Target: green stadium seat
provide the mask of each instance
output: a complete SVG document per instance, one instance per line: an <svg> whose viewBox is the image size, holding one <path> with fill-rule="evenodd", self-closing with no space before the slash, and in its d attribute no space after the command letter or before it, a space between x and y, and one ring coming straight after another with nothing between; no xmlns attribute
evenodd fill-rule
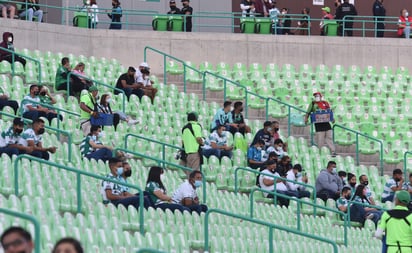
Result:
<svg viewBox="0 0 412 253"><path fill-rule="evenodd" d="M1 61L0 64L0 73L3 74L10 74L11 72L11 64L7 61Z"/></svg>
<svg viewBox="0 0 412 253"><path fill-rule="evenodd" d="M166 71L168 73L174 75L179 75L183 74L183 68L180 63L178 63L174 61L171 60L167 62Z"/></svg>

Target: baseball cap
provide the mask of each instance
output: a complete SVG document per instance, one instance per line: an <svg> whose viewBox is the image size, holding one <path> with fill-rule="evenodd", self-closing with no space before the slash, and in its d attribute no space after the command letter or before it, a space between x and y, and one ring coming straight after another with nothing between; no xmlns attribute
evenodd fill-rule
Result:
<svg viewBox="0 0 412 253"><path fill-rule="evenodd" d="M322 10L328 12L326 13L330 13L330 8L329 7L325 7L320 10Z"/></svg>
<svg viewBox="0 0 412 253"><path fill-rule="evenodd" d="M146 62L142 62L139 66L142 67L150 69L148 68L150 68L148 64Z"/></svg>
<svg viewBox="0 0 412 253"><path fill-rule="evenodd" d="M319 92L315 92L314 94L313 92L313 96L320 95L321 96L323 95Z"/></svg>
<svg viewBox="0 0 412 253"><path fill-rule="evenodd" d="M91 92L94 91L98 91L98 90L97 86L93 85L89 87L89 91Z"/></svg>
<svg viewBox="0 0 412 253"><path fill-rule="evenodd" d="M409 204L410 200L411 202L410 195L407 191L403 190L396 192L396 199L400 200L398 201L404 204Z"/></svg>
<svg viewBox="0 0 412 253"><path fill-rule="evenodd" d="M134 67L130 66L129 65L128 71L135 72L136 72L136 69Z"/></svg>

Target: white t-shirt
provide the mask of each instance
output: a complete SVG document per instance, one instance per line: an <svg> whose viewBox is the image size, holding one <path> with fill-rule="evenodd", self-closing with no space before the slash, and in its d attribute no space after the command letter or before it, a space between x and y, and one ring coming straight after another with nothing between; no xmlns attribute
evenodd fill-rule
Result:
<svg viewBox="0 0 412 253"><path fill-rule="evenodd" d="M34 104L30 103L30 101L25 101L22 106L23 106L23 113L27 112L29 111L28 107L29 105L33 107L37 107L38 105L39 104L35 104L41 102L39 97L37 96L36 95L33 99L30 95L27 95L22 99L26 100L30 100L37 103Z"/></svg>
<svg viewBox="0 0 412 253"><path fill-rule="evenodd" d="M34 141L35 146L42 142L42 135L36 135L33 129L31 128L27 129L22 133L20 140L19 138L19 144L23 145L24 146L28 146L28 141Z"/></svg>
<svg viewBox="0 0 412 253"><path fill-rule="evenodd" d="M139 68L136 68L135 78L135 82L138 83L142 83L145 87L147 86L151 86L151 82L149 78L148 77L144 78L142 73L141 72Z"/></svg>
<svg viewBox="0 0 412 253"><path fill-rule="evenodd" d="M173 202L178 204L182 204L183 199L188 198L194 199L198 197L195 188L186 180L185 182L181 184L173 194L172 198Z"/></svg>
<svg viewBox="0 0 412 253"><path fill-rule="evenodd" d="M261 188L268 191L274 191L274 184L269 186L265 185L263 182L264 179L274 180L274 178L263 174L273 175L274 176L276 174L267 169L264 170L261 172L264 173L259 176L259 182L260 188ZM264 192L264 196L267 197L268 193Z"/></svg>

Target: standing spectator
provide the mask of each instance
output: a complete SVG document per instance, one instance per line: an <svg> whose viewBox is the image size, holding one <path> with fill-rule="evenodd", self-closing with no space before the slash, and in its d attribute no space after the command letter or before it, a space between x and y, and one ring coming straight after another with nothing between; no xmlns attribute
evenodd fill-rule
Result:
<svg viewBox="0 0 412 253"><path fill-rule="evenodd" d="M254 17L255 8L254 6L254 2L251 0L242 0L240 7L242 11L242 17Z"/></svg>
<svg viewBox="0 0 412 253"><path fill-rule="evenodd" d="M89 89L89 93L85 94L80 97L80 126L82 129L84 136L87 136L90 132L91 125L90 118L93 117L97 117L98 115L97 103L98 91L97 87L93 85Z"/></svg>
<svg viewBox="0 0 412 253"><path fill-rule="evenodd" d="M336 156L336 149L332 137L332 128L329 122L320 122L318 123L314 123L315 127L316 135L315 133L317 147L320 148L326 144L332 152L332 156ZM319 92L315 92L313 95L316 100L312 101L308 107L307 112L305 116L305 124L309 123L308 122L308 118L312 113L316 113L317 111L326 110L332 110L328 102L324 100L322 94ZM334 120L331 122L334 123Z"/></svg>
<svg viewBox="0 0 412 253"><path fill-rule="evenodd" d="M96 0L88 0L83 8L84 11L88 12L88 28L90 28L95 29L97 25L98 21L98 6Z"/></svg>
<svg viewBox="0 0 412 253"><path fill-rule="evenodd" d="M386 10L383 4L383 0L376 0L373 5L373 15L375 19L375 25L376 33L376 37L384 37L384 33L385 25L384 23L386 14Z"/></svg>
<svg viewBox="0 0 412 253"><path fill-rule="evenodd" d="M365 186L366 192L366 196L368 200L371 204L372 205L376 205L376 204L373 197L372 198L372 193L369 187L368 186L369 182L368 181L368 177L365 175L361 175L359 178L359 184L361 184Z"/></svg>
<svg viewBox="0 0 412 253"><path fill-rule="evenodd" d="M15 17L16 9L15 4L9 3L9 1L3 1L5 0L1 1L0 2L0 6L3 18L8 18L7 12L9 12L10 16L9 14L10 19L14 19Z"/></svg>
<svg viewBox="0 0 412 253"><path fill-rule="evenodd" d="M1 132L0 137L0 155L4 153L8 155L11 159L12 155L17 155L26 153L30 153L34 150L33 149L32 147L26 147L19 144L24 125L23 121L19 118L15 118L13 121L13 125L9 128L8 129Z"/></svg>
<svg viewBox="0 0 412 253"><path fill-rule="evenodd" d="M38 24L42 22L43 15L43 11L40 8L39 4L39 0L28 0L27 2L27 6L25 3L22 4L23 11L19 14L20 19L24 17L26 20L33 21L33 16L37 17Z"/></svg>
<svg viewBox="0 0 412 253"><path fill-rule="evenodd" d="M231 106L232 102L228 101L224 101L223 108L219 108L213 118L211 125L211 131L213 131L217 129L217 127L221 126L225 126L226 130L226 131L230 131L231 133L235 133L237 129L237 124L234 124L233 121L231 111Z"/></svg>
<svg viewBox="0 0 412 253"><path fill-rule="evenodd" d="M110 104L112 100L109 94L103 94L100 100L100 104L98 106L98 111L104 113L109 114L113 114L113 124L115 131L117 128L118 123L119 125L120 120L126 121L129 125L134 125L138 123L138 120L134 120L123 112L121 111L112 112L112 110L110 106Z"/></svg>
<svg viewBox="0 0 412 253"><path fill-rule="evenodd" d="M185 17L184 18L184 24L186 24L185 29L184 31L189 32L193 31L192 30L192 21L193 9L189 4L190 1L188 0L181 0L182 4L183 4L183 8L181 10L181 15L182 13Z"/></svg>
<svg viewBox="0 0 412 253"><path fill-rule="evenodd" d="M297 23L298 26L296 30L295 34L303 35L307 35L310 34L310 15L309 17L310 9L306 7L304 7L301 13L303 16L301 20Z"/></svg>
<svg viewBox="0 0 412 253"><path fill-rule="evenodd" d="M339 20L340 24L341 24L338 29L338 31L339 35L344 36L343 32L345 29L346 35L351 37L353 34L353 17L349 17L345 19L343 19L347 16L355 16L357 15L357 11L354 5L349 3L349 0L344 0L343 4L339 5L339 6L336 11L336 19Z"/></svg>
<svg viewBox="0 0 412 253"><path fill-rule="evenodd" d="M175 0L171 0L169 1L169 5L170 9L168 13L167 11L167 14L180 14L180 10L181 9L177 8Z"/></svg>
<svg viewBox="0 0 412 253"><path fill-rule="evenodd" d="M226 135L225 128L224 126L220 126L216 129L218 130L213 131L207 139L206 138L205 144L202 149L202 154L207 158L209 158L212 154L220 159L224 156L226 156L230 158L232 157L232 152L233 146L228 146L227 143L227 139Z"/></svg>
<svg viewBox="0 0 412 253"><path fill-rule="evenodd" d="M273 136L272 129L272 122L270 121L266 121L265 123L264 121L263 129L260 129L256 134L251 144L251 146L256 144L258 140L263 140L264 144L265 142L264 150L271 146L272 140L272 134Z"/></svg>
<svg viewBox="0 0 412 253"><path fill-rule="evenodd" d="M395 204L395 208L391 210L384 212L381 218L381 222L379 224L374 236L381 240L385 231L386 239L382 239L386 242L387 248L387 253L406 252L411 252L412 231L411 227L412 221L412 214L407 207L411 200L409 193L405 191L399 191L396 193Z"/></svg>
<svg viewBox="0 0 412 253"><path fill-rule="evenodd" d="M280 23L281 21L282 33L280 34L287 35L292 34L290 30L290 29L292 22L290 15L288 15L289 8L282 8L281 12Z"/></svg>
<svg viewBox="0 0 412 253"><path fill-rule="evenodd" d="M1 238L1 244L4 251L4 253L29 253L33 252L34 247L34 243L31 235L28 231L21 227L13 226L8 228L2 233Z"/></svg>
<svg viewBox="0 0 412 253"><path fill-rule="evenodd" d="M264 162L262 158L262 152L265 145L265 142L262 140L257 140L257 142L249 147L247 154L248 163L248 167L252 168L253 169L257 169L264 165Z"/></svg>
<svg viewBox="0 0 412 253"><path fill-rule="evenodd" d="M186 154L186 159L181 161L181 165L191 168L194 170L199 170L202 162L203 157L200 151L201 151L200 147L204 145L202 135L202 127L198 122L198 118L197 113L193 112L188 114L187 119L188 123L182 128L182 136L183 148Z"/></svg>
<svg viewBox="0 0 412 253"><path fill-rule="evenodd" d="M263 1L264 0L255 0L254 2L255 12L254 10L255 14L255 17L263 17L265 16L265 12L264 11L265 5Z"/></svg>
<svg viewBox="0 0 412 253"><path fill-rule="evenodd" d="M112 8L113 6L111 13L108 13L108 17L111 19L111 23L109 29L116 29L120 30L122 27L121 19L122 15L122 8L121 8L119 0L112 0Z"/></svg>
<svg viewBox="0 0 412 253"><path fill-rule="evenodd" d="M270 9L269 10L269 16L271 20L272 24L272 33L275 34L281 34L281 25L279 17L281 13L280 12L278 8L276 8L276 2L274 1L272 1L272 5Z"/></svg>
<svg viewBox="0 0 412 253"><path fill-rule="evenodd" d="M83 253L84 251L80 242L77 240L73 238L69 237L65 237L61 239L55 244L53 249L51 253Z"/></svg>
<svg viewBox="0 0 412 253"><path fill-rule="evenodd" d="M203 212L207 212L208 208L205 204L200 204L196 189L202 186L202 173L199 171L192 171L189 176L189 179L182 183L174 193L172 197L173 202L184 206L190 209L191 212L196 212L200 215Z"/></svg>
<svg viewBox="0 0 412 253"><path fill-rule="evenodd" d="M2 109L6 106L10 106L9 107L13 108L15 114L17 114L17 113L19 106L18 102L14 100L10 100L9 97L4 91L2 87L0 87L0 110L4 110Z"/></svg>
<svg viewBox="0 0 412 253"><path fill-rule="evenodd" d="M326 169L322 169L317 178L316 177L316 181L315 185L317 193L317 197L320 198L326 202L327 199L333 199L335 200L339 198L341 189L342 189L342 182L340 178L338 176L336 172L336 163L333 161L329 161Z"/></svg>
<svg viewBox="0 0 412 253"><path fill-rule="evenodd" d="M366 219L371 219L375 224L376 227L380 219L382 214L382 211L380 211L375 208L360 206L360 208L364 208L363 209L362 213ZM356 188L355 194L352 198L354 202L357 202L367 204L371 204L367 198L366 195L366 190L365 186L360 184Z"/></svg>
<svg viewBox="0 0 412 253"><path fill-rule="evenodd" d="M412 17L410 17L408 12L406 9L402 9L401 12L401 16L399 17L398 24L398 35L399 37L403 37L409 39L410 37L410 32L412 24ZM3 37L4 39L4 36Z"/></svg>
<svg viewBox="0 0 412 253"><path fill-rule="evenodd" d="M122 74L118 79L116 84L116 88L124 91L128 99L130 99L130 96L133 94L137 96L138 96L140 100L144 95L143 84L139 84L135 82L135 76L136 70L135 68L130 66L127 73ZM120 92L116 90L115 90L114 94L120 94Z"/></svg>
<svg viewBox="0 0 412 253"><path fill-rule="evenodd" d="M23 117L29 119L33 120L33 121L41 117L43 117L47 118L50 124L51 124L52 119L57 117L57 113L52 110L49 109L38 104L39 103L40 103L39 91L39 87L36 85L31 85L29 89L30 93L24 97L21 107L23 108Z"/></svg>
<svg viewBox="0 0 412 253"><path fill-rule="evenodd" d="M49 160L50 157L49 152L53 154L56 152L56 147L53 146L49 147L43 147L43 144L42 137L45 131L44 127L45 123L42 119L38 119L33 122L32 128L29 128L24 131L19 141L19 144L26 147L32 147L33 151L31 152L27 152L27 154L46 160Z"/></svg>
<svg viewBox="0 0 412 253"><path fill-rule="evenodd" d="M404 181L403 177L403 173L401 169L394 169L393 172L393 177L387 181L384 187L382 195L382 202L390 201L392 202L394 198L395 194L395 192L402 190Z"/></svg>
<svg viewBox="0 0 412 253"><path fill-rule="evenodd" d="M158 90L157 89L153 87L153 83L150 79L150 69L149 65L145 62L142 62L139 66L138 70L136 71L135 78L137 84L141 85L145 95L151 98L152 104L153 104L155 96Z"/></svg>
<svg viewBox="0 0 412 253"><path fill-rule="evenodd" d="M332 14L330 14L330 9L329 7L325 7L321 9L322 11L322 19L320 23L320 34L321 36L325 36L325 20L333 20L334 18Z"/></svg>
<svg viewBox="0 0 412 253"><path fill-rule="evenodd" d="M82 156L90 160L92 159L97 160L101 160L105 162L111 158L113 157L112 150L113 148L104 144L98 139L103 136L102 133L101 128L100 126L92 125L88 136L86 136L80 145L80 149Z"/></svg>
<svg viewBox="0 0 412 253"><path fill-rule="evenodd" d="M243 108L243 103L239 101L234 103L234 108L231 112L231 117L234 125L238 132L242 133L243 136L245 133L249 133L252 131L251 130L249 126L245 124L243 114L242 116Z"/></svg>
<svg viewBox="0 0 412 253"><path fill-rule="evenodd" d="M292 180L296 182L308 184L308 179L306 175L307 174L302 174L302 167L300 164L296 164L287 172L286 177L287 179ZM310 192L306 190L305 186L291 182L287 181L286 184L289 190L297 193L298 197L301 198L305 197L309 198L310 196Z"/></svg>
<svg viewBox="0 0 412 253"><path fill-rule="evenodd" d="M9 32L4 32L3 35L3 41L0 43L0 62L4 60L5 60L13 64L13 56L11 52L3 50L1 50L1 48L4 48L14 52L15 51L14 44L14 37L13 33ZM14 55L14 61L16 62L20 62L24 67L26 63L26 61L24 58L17 55Z"/></svg>
<svg viewBox="0 0 412 253"><path fill-rule="evenodd" d="M192 212L189 208L184 206L180 204L172 203L173 199L166 194L166 189L163 184L162 176L164 172L163 168L159 167L151 167L148 176L146 183L146 190L149 194L149 196L156 209L159 208L163 210L169 209L169 210L173 211L177 210L183 213L185 211Z"/></svg>

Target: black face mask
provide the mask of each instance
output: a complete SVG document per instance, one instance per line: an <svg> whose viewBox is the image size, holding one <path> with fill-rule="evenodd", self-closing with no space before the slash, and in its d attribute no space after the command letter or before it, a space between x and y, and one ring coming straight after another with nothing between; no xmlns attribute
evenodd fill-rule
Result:
<svg viewBox="0 0 412 253"><path fill-rule="evenodd" d="M351 183L349 184L351 187L355 187L356 185L356 183Z"/></svg>
<svg viewBox="0 0 412 253"><path fill-rule="evenodd" d="M42 96L45 96L46 94L46 92L42 91L44 92L40 92L41 97Z"/></svg>
<svg viewBox="0 0 412 253"><path fill-rule="evenodd" d="M116 7L116 4L112 3L112 7Z"/></svg>
<svg viewBox="0 0 412 253"><path fill-rule="evenodd" d="M15 127L14 132L17 134L21 134L23 131L23 129L16 129Z"/></svg>
<svg viewBox="0 0 412 253"><path fill-rule="evenodd" d="M242 108L238 111L243 112L243 108Z"/></svg>
<svg viewBox="0 0 412 253"><path fill-rule="evenodd" d="M398 182L401 180L397 178L396 177L395 181Z"/></svg>
<svg viewBox="0 0 412 253"><path fill-rule="evenodd" d="M275 133L276 132L279 131L279 128L274 128Z"/></svg>
<svg viewBox="0 0 412 253"><path fill-rule="evenodd" d="M363 184L363 185L367 186L368 185L368 181L364 181Z"/></svg>
<svg viewBox="0 0 412 253"><path fill-rule="evenodd" d="M346 195L345 198L345 199L350 200L351 196L350 195Z"/></svg>
<svg viewBox="0 0 412 253"><path fill-rule="evenodd" d="M39 94L38 90L37 92L34 92L34 95L38 96Z"/></svg>
<svg viewBox="0 0 412 253"><path fill-rule="evenodd" d="M38 131L38 134L41 134L39 135L44 134L45 130L44 128L40 128Z"/></svg>
<svg viewBox="0 0 412 253"><path fill-rule="evenodd" d="M130 170L128 170L124 172L125 177L131 177L132 173L132 171Z"/></svg>

